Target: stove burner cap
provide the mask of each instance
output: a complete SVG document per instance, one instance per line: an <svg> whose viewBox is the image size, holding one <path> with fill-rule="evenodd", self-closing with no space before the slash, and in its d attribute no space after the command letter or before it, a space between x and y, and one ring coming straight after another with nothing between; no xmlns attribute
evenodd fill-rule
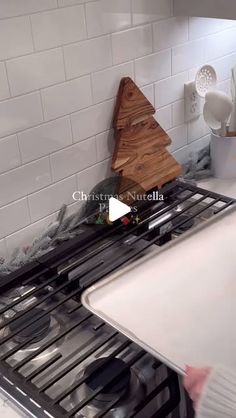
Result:
<svg viewBox="0 0 236 418"><path fill-rule="evenodd" d="M92 363L86 367L84 373L89 376L86 381L86 387L92 391L94 391L101 386L106 386L95 399L105 401L110 401L114 395L120 395L121 398L129 390L130 384L131 373L130 368L126 370L127 366L125 362L118 358L106 359L108 358L100 358ZM123 373L116 383L109 385L109 382L119 374L123 371ZM99 370L95 370L99 367Z"/></svg>
<svg viewBox="0 0 236 418"><path fill-rule="evenodd" d="M189 217L185 215L179 215L178 219L177 217L178 223L180 222L184 222L184 221L186 222L177 228L181 231L186 231L190 229L194 226L194 221L193 219L189 219Z"/></svg>
<svg viewBox="0 0 236 418"><path fill-rule="evenodd" d="M51 319L49 313L42 318L32 324L29 325L24 329L14 336L14 341L20 343L25 341L30 338L35 337L30 343L35 343L40 341L46 336L49 330L50 326ZM45 311L39 308L33 308L28 312L27 312L20 317L14 320L9 326L10 331L13 333L17 331L21 326L26 325L33 319L36 319L40 315L42 315Z"/></svg>

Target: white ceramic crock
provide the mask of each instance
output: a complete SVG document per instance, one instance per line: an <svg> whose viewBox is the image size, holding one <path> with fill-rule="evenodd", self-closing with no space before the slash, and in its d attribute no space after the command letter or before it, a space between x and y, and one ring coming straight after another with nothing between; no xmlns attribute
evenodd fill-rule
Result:
<svg viewBox="0 0 236 418"><path fill-rule="evenodd" d="M223 137L213 134L212 133L211 140L211 153L212 165L213 173L214 177L222 179L229 179L236 178L236 137Z"/></svg>

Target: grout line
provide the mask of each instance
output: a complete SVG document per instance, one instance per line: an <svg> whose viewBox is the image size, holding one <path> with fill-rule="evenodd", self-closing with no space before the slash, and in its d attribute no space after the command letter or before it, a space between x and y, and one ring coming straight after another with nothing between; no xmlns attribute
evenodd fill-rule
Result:
<svg viewBox="0 0 236 418"><path fill-rule="evenodd" d="M19 140L17 132L16 134L17 142L19 154L20 155L20 159L21 163L19 167L21 167L23 164L23 159L21 150ZM9 172L9 170L8 170L5 172L3 173ZM18 168L17 166L16 168ZM1 174L3 174L2 172Z"/></svg>
<svg viewBox="0 0 236 418"><path fill-rule="evenodd" d="M9 76L7 67L7 63L6 61L2 62L4 63L5 73L6 71L6 76L8 84L9 92L10 95L8 99L4 99L7 100L11 98L12 98L12 94L11 87L9 79Z"/></svg>
<svg viewBox="0 0 236 418"><path fill-rule="evenodd" d="M8 20L18 18L24 17L30 15L40 14L45 12L54 11L52 10L57 10L57 6L53 6L53 7L40 10L34 11L26 11L22 14L16 14L9 16L4 17L0 17L0 22L4 20ZM67 7L69 7L68 5Z"/></svg>
<svg viewBox="0 0 236 418"><path fill-rule="evenodd" d="M30 222L27 226L31 225L32 223L32 215L30 210L30 206L29 202L28 195L26 196L26 200L28 211Z"/></svg>
<svg viewBox="0 0 236 418"><path fill-rule="evenodd" d="M110 41L111 55L112 63L112 67L116 65L114 61L114 53L113 42L113 38L112 34L109 35Z"/></svg>
<svg viewBox="0 0 236 418"><path fill-rule="evenodd" d="M44 105L43 104L42 93L42 89L39 89L39 93L41 106L43 118L43 122L46 122L45 113ZM39 126L43 124L41 122L41 124Z"/></svg>
<svg viewBox="0 0 236 418"><path fill-rule="evenodd" d="M33 32L33 28L31 16L29 16L30 27L32 40L33 47L34 53L36 50L35 41Z"/></svg>
<svg viewBox="0 0 236 418"><path fill-rule="evenodd" d="M190 17L186 18L188 19L188 42L190 42Z"/></svg>
<svg viewBox="0 0 236 418"><path fill-rule="evenodd" d="M131 18L131 26L132 28L134 26L133 19L134 21L133 16L133 0L130 0L130 4Z"/></svg>
<svg viewBox="0 0 236 418"><path fill-rule="evenodd" d="M86 36L87 40L89 38L88 34L88 30L87 17L87 12L86 3L83 4L84 13L85 25L86 32Z"/></svg>
<svg viewBox="0 0 236 418"><path fill-rule="evenodd" d="M154 23L151 23L151 32L152 46L152 53L158 52L160 51L155 51L154 44Z"/></svg>
<svg viewBox="0 0 236 418"><path fill-rule="evenodd" d="M74 138L72 124L71 115L69 115L69 124L70 128L71 140L71 145L75 144L74 143ZM76 141L79 142L81 141Z"/></svg>
<svg viewBox="0 0 236 418"><path fill-rule="evenodd" d="M65 79L64 82L68 81L66 69L65 58L64 47L63 45L60 47L62 52L63 66Z"/></svg>
<svg viewBox="0 0 236 418"><path fill-rule="evenodd" d="M49 167L51 180L50 186L53 182L53 174L51 160L51 154L50 154L46 157L48 157L49 165Z"/></svg>
<svg viewBox="0 0 236 418"><path fill-rule="evenodd" d="M171 72L171 76L176 75L174 74L173 73L173 47L171 47L170 54L170 60Z"/></svg>
<svg viewBox="0 0 236 418"><path fill-rule="evenodd" d="M94 106L98 104L98 103L95 102L94 86L93 85L93 73L90 73L90 87L92 102L92 106Z"/></svg>

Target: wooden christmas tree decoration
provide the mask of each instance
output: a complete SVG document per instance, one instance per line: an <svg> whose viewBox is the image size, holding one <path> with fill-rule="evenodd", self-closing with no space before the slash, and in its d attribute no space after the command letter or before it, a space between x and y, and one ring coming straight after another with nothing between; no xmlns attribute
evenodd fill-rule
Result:
<svg viewBox="0 0 236 418"><path fill-rule="evenodd" d="M131 79L127 77L122 79L120 84L114 116L114 122L116 145L112 163L113 170L120 173L121 179L119 193L123 193L123 189L127 189L127 183L122 182L122 177L138 184L143 190L148 191L155 187L160 187L164 184L174 179L180 175L182 170L181 167L167 150L166 147L171 144L171 139L154 118L155 109Z"/></svg>

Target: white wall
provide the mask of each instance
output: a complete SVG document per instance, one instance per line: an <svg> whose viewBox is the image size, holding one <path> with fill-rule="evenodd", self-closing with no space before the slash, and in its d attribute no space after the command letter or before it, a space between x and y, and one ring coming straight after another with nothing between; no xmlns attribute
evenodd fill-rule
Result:
<svg viewBox="0 0 236 418"><path fill-rule="evenodd" d="M197 67L206 62L213 63L217 68L222 89L227 89L231 66L236 60L236 24L230 21L178 18L172 17L172 5L170 0L0 0L0 254L6 257L16 246L28 243L54 218L55 214L63 203L72 204L72 191L91 187L108 174L113 144L112 132L110 131L114 100L121 77L132 76L157 108L157 118L173 139L172 150L181 162L192 148L201 148L209 139L202 118L188 125L184 123L183 84L193 77Z"/></svg>

